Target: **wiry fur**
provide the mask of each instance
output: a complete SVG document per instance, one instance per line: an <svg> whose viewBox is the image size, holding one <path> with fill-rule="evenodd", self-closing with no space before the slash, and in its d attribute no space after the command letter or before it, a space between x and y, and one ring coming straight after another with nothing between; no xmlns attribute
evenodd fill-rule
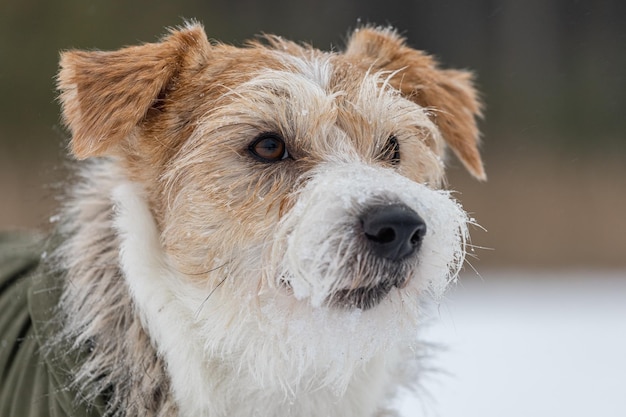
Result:
<svg viewBox="0 0 626 417"><path fill-rule="evenodd" d="M157 355L133 305L119 262L119 239L113 226L114 205L108 196L123 177L112 160L103 159L90 161L78 171L77 184L72 188L59 221L58 233L63 243L49 256L50 268L62 273L65 278L64 288L57 319L64 323L63 332L45 348L54 350L65 347L65 340L73 341L72 347L77 351L88 352L86 359L74 377L74 387L81 392L81 400L90 403L98 396L105 395L108 401L107 414L112 417L131 416L172 416L177 414L177 408L168 392L170 384L162 359Z"/></svg>
<svg viewBox="0 0 626 417"><path fill-rule="evenodd" d="M68 52L63 55L59 81L64 118L73 135L71 145L74 156L90 159L65 208L60 230L63 240L53 259L66 278L60 313L65 328L58 340L71 340L75 349L89 352L74 381L86 400L105 395L110 416L265 416L380 416L398 387L415 378L416 329L421 320L421 301L425 293L440 294L463 263L467 217L446 192L434 190L443 182L444 146L448 144L476 177L483 177L474 118L480 109L468 77L439 70L431 58L409 48L390 30L363 29L355 33L345 54L326 53L273 37L244 49L209 44L201 27L193 25L173 32L160 42L109 52ZM396 264L367 255L367 246L358 240L358 216L372 203L401 203L423 216L429 227L419 254ZM255 161L248 150L252 140L265 132L275 132L286 141L290 159L271 164ZM363 293L364 289L381 284L391 275L396 283L377 299ZM393 167L388 150L390 136L399 142L402 161Z"/></svg>

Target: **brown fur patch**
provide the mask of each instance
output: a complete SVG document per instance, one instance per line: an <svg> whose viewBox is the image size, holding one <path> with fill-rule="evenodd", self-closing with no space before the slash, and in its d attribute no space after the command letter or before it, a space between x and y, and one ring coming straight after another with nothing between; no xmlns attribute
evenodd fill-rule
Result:
<svg viewBox="0 0 626 417"><path fill-rule="evenodd" d="M352 60L355 66L376 71L386 70L393 74L391 84L409 98L432 111L432 116L442 133L445 140L466 167L476 178L485 180L486 176L478 149L479 134L475 118L481 115L481 105L472 84L472 74L464 71L440 69L433 57L408 47L403 39L392 29L365 28L357 31L351 37L345 55Z"/></svg>
<svg viewBox="0 0 626 417"><path fill-rule="evenodd" d="M168 89L175 88L175 79L182 66L193 65L198 59L205 61L204 55L208 47L206 36L200 27L195 27L188 30L173 32L161 42L130 47L111 52L93 51L68 51L61 55L61 69L58 76L58 86L60 90L64 121L72 132L71 148L74 155L80 159L120 152L113 149L114 145L119 145L132 134L139 122L147 116L150 107L159 106L158 97L166 93Z"/></svg>
<svg viewBox="0 0 626 417"><path fill-rule="evenodd" d="M260 69L286 66L272 55L270 49L280 50L295 56L313 56L321 52L270 36L267 47L256 41L244 49L221 45L210 46L201 27L196 25L172 33L161 42L126 48L112 52L90 51L69 51L62 54L59 82L64 121L72 132L72 152L79 158L109 154L124 154L131 162L151 155L139 171L148 166L162 166L178 149L181 139L188 136L197 117L210 109L209 104L234 86L244 81ZM404 40L391 30L363 28L352 35L345 53L333 56L338 68L345 67L343 78L362 79L355 69L359 67L363 75L368 71L387 71L394 73L389 82L405 96L429 110L448 144L474 176L484 180L485 174L478 149L478 131L475 119L482 111L472 84L472 76L469 72L439 69L433 58L404 44ZM136 129L140 126L146 128L142 133Z"/></svg>

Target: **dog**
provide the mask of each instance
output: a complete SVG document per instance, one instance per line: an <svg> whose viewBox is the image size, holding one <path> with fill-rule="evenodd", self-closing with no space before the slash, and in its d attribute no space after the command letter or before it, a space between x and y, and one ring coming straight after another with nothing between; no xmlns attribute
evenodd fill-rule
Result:
<svg viewBox="0 0 626 417"><path fill-rule="evenodd" d="M446 149L450 149L475 178L485 179L477 123L482 111L470 72L442 69L432 57L410 47L394 29L368 26L354 30L342 52L326 52L269 35L237 47L208 41L202 25L192 22L171 30L160 41L111 51L63 51L57 80L63 120L71 134L69 149L78 162L77 174L59 213L52 238L13 260L2 283L3 333L1 415L67 415L219 417L324 416L354 417L395 415L391 401L401 387L411 386L418 377L420 344L418 337L425 300L439 298L463 265L470 218L443 187ZM2 238L4 249L12 240Z"/></svg>

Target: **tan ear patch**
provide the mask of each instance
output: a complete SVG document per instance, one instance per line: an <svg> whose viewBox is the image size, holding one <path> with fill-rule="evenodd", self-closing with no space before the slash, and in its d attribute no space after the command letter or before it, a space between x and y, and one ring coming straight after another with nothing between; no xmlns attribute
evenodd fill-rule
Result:
<svg viewBox="0 0 626 417"><path fill-rule="evenodd" d="M487 179L478 148L479 136L476 118L481 116L481 105L472 81L472 76L469 72L453 70L442 70L431 56L406 46L403 38L391 29L362 28L354 32L348 44L345 55L354 59L355 64L377 71L385 71L396 72L389 82L406 97L430 111L431 117L439 128L446 142L472 175L481 180Z"/></svg>
<svg viewBox="0 0 626 417"><path fill-rule="evenodd" d="M117 145L132 134L134 129L176 76L182 66L189 61L203 59L209 47L204 31L200 25L191 25L182 29L173 31L160 42L124 48L117 51L108 52L98 51L69 51L62 53L58 78L58 86L64 122L72 134L70 147L73 154L79 159L113 153Z"/></svg>

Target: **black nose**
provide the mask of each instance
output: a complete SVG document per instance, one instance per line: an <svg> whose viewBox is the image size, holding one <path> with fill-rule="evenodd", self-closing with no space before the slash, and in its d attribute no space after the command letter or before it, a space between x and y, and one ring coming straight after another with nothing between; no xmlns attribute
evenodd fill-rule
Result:
<svg viewBox="0 0 626 417"><path fill-rule="evenodd" d="M378 205L370 207L361 218L364 233L373 252L376 256L396 261L406 258L419 250L426 231L426 225L423 219L413 210L402 204L392 204L390 205Z"/></svg>

